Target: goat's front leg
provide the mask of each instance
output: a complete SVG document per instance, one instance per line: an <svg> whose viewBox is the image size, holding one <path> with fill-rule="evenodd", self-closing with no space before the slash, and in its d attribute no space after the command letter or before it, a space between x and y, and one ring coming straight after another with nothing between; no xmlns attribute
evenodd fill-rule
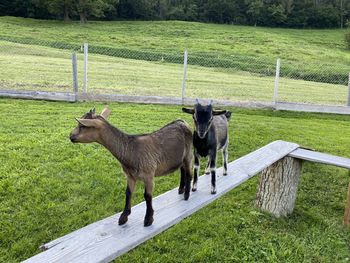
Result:
<svg viewBox="0 0 350 263"><path fill-rule="evenodd" d="M197 190L197 184L199 173L200 165L199 161L199 157L195 151L194 154L194 176L192 190L193 192Z"/></svg>
<svg viewBox="0 0 350 263"><path fill-rule="evenodd" d="M125 207L119 219L118 224L121 225L125 224L128 220L128 216L130 215L131 211L131 200L132 194L134 190L136 181L135 180L135 179L129 176L127 176L127 184L126 193L125 191L126 198Z"/></svg>
<svg viewBox="0 0 350 263"><path fill-rule="evenodd" d="M146 214L144 220L144 226L146 227L152 225L153 221L154 221L153 217L154 211L152 206L152 202L153 184L153 176L149 178L146 178L144 182L145 186L144 199L145 197L146 205Z"/></svg>
<svg viewBox="0 0 350 263"><path fill-rule="evenodd" d="M211 181L211 194L216 194L216 149L210 153L210 163Z"/></svg>

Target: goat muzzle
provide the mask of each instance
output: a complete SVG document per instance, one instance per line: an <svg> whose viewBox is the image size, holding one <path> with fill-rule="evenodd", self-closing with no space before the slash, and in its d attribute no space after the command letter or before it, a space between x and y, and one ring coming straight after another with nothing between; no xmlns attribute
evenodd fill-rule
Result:
<svg viewBox="0 0 350 263"><path fill-rule="evenodd" d="M76 143L77 142L77 138L73 135L70 135L70 140L72 143Z"/></svg>

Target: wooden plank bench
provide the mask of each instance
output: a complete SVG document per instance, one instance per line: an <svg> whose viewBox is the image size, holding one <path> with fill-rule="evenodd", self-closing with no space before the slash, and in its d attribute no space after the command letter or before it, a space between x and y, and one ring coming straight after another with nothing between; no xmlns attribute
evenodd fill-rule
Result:
<svg viewBox="0 0 350 263"><path fill-rule="evenodd" d="M285 157L263 170L260 180L260 184L257 196L256 204L259 208L272 214L277 217L285 216L293 212L301 170L303 160L332 165L348 169L350 169L350 159L301 148L297 148ZM350 223L350 182L349 184L347 198L347 202L344 215L343 224L349 227Z"/></svg>
<svg viewBox="0 0 350 263"><path fill-rule="evenodd" d="M217 195L210 195L210 176L204 175L199 178L197 192L192 192L188 201L184 201L182 195L178 195L177 188L167 192L153 199L153 204L155 211L155 220L152 226L144 228L143 224L143 220L145 208L145 202L140 203L132 208L132 212L126 225L120 226L118 224L119 213L107 218L89 225L46 244L41 247L47 250L25 261L26 262L107 262L128 251L143 242L149 239L180 221L242 183L299 147L297 144L281 141L276 141L228 164L228 176L222 176L223 169L219 168L217 174Z"/></svg>
<svg viewBox="0 0 350 263"><path fill-rule="evenodd" d="M271 177L265 175L271 175L271 167L283 160L298 160L302 159L332 164L347 168L350 167L350 159L342 158L338 159L333 156L323 154L319 155L300 148L298 144L282 141L275 141L228 164L228 176L222 176L223 169L219 168L217 172L217 195L210 195L210 175L202 175L198 181L198 191L192 192L189 201L184 201L182 195L178 195L177 188L169 191L153 199L153 204L155 211L153 226L144 228L143 219L145 209L145 201L132 208L132 212L126 225L118 226L119 213L89 225L41 246L45 251L28 259L25 262L108 262L112 260L182 220L247 180L262 171L262 178L268 181ZM293 192L290 199L286 194L287 202L291 201L291 212L294 206ZM269 210L258 204L264 210Z"/></svg>
<svg viewBox="0 0 350 263"><path fill-rule="evenodd" d="M344 168L350 169L350 159L348 158L341 157L323 153L317 152L314 151L301 148L298 148L289 154L288 156L293 157L299 159L315 162L332 165Z"/></svg>

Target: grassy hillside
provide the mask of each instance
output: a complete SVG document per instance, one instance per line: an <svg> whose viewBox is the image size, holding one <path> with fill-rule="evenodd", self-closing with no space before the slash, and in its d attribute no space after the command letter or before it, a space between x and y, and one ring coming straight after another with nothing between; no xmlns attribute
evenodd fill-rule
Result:
<svg viewBox="0 0 350 263"><path fill-rule="evenodd" d="M173 51L183 52L186 47L190 52L205 53L241 54L240 55L269 57L273 59L279 57L283 59L302 61L306 63L315 62L336 63L349 65L350 53L345 49L344 30L310 30L288 29L265 28L242 26L207 24L191 22L169 21L139 21L91 22L83 26L76 22L65 23L60 21L52 21L5 17L0 17L0 36L27 38L46 41L56 41L80 45L85 41L95 45L138 50Z"/></svg>
<svg viewBox="0 0 350 263"><path fill-rule="evenodd" d="M0 118L0 262L19 262L39 252L37 246L122 210L124 203L125 180L120 166L108 152L97 144L72 144L67 137L76 124L74 117L80 116L95 105L99 112L105 106L100 103L65 103L0 99L0 109L3 113ZM347 170L319 164L305 163L297 197L295 212L287 218L276 219L255 209L254 202L258 181L257 177L250 180L175 226L121 257L116 262L180 262L347 262L350 257L350 231L341 225L349 177ZM303 146L341 156L350 156L350 116L279 112L267 110L248 110L232 108L233 116L230 127L229 161L233 160L274 140L281 139L298 143ZM116 104L112 102L110 122L128 133L141 133L150 132L177 118L183 118L192 123L191 117L181 113L181 106ZM154 196L178 186L179 173L170 176L156 178ZM143 187L138 183L133 200L133 205L143 201Z"/></svg>
<svg viewBox="0 0 350 263"><path fill-rule="evenodd" d="M187 47L189 54L185 96L195 98L211 98L244 101L272 101L276 58L282 58L279 100L283 101L337 105L345 105L347 97L348 74L350 66L350 53L346 50L342 30L302 30L265 28L172 21L161 21L155 22L145 21L89 22L86 26L73 22L48 21L8 17L0 17L0 87L4 89L22 89L52 91L70 91L72 86L71 64L70 57L73 50L78 52L79 81L82 87L83 58L80 54L81 43L89 41L89 91L98 92L140 95L181 96L181 86L183 75L183 52Z"/></svg>

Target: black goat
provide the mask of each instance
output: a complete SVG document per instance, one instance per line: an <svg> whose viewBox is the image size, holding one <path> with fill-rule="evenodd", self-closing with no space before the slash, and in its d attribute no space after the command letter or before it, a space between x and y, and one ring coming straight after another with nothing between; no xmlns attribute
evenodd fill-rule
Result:
<svg viewBox="0 0 350 263"><path fill-rule="evenodd" d="M199 172L199 157L208 157L208 164L206 173L211 173L211 185L212 183L211 193L216 195L216 157L217 151L222 149L223 151L224 175L227 175L228 144L229 140L228 133L228 122L231 116L231 112L226 110L213 110L211 103L208 105L201 105L197 100L197 103L194 107L194 109L182 108L182 111L186 113L192 114L195 126L195 130L193 135L194 155L195 158L194 163L194 178L192 191L197 191L197 183Z"/></svg>

